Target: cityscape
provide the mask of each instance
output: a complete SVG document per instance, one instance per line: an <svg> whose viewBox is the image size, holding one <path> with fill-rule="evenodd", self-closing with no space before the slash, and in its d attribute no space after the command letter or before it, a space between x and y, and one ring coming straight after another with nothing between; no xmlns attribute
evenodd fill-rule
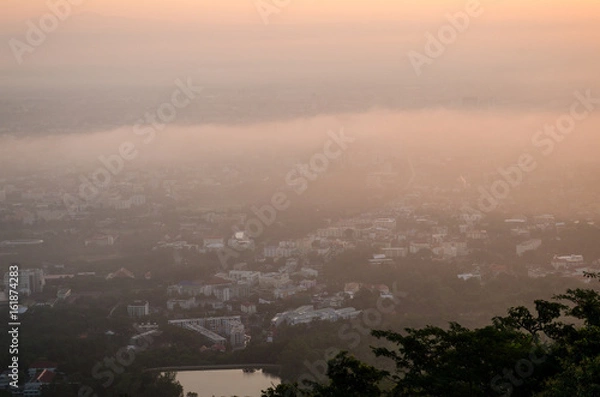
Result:
<svg viewBox="0 0 600 397"><path fill-rule="evenodd" d="M426 4L385 0L312 2L253 0L243 2L177 1L173 3L57 0L24 2L7 0L6 12L0 13L0 35L7 45L0 52L0 318L3 324L0 396L51 397L251 397L506 396L531 397L600 396L600 164L597 132L600 125L600 5L586 0L540 2L435 0Z"/></svg>

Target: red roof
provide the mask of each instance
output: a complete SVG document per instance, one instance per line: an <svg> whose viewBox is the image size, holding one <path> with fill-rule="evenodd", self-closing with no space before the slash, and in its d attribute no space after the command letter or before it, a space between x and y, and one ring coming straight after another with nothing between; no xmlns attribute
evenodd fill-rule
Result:
<svg viewBox="0 0 600 397"><path fill-rule="evenodd" d="M44 369L36 379L37 382L44 383L51 383L54 378L55 378L56 374L50 370Z"/></svg>

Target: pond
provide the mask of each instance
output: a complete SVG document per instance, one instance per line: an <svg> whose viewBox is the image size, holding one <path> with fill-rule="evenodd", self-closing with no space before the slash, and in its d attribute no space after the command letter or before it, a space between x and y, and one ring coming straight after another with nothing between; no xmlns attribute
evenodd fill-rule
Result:
<svg viewBox="0 0 600 397"><path fill-rule="evenodd" d="M260 397L261 391L281 383L280 379L261 370L249 373L242 370L231 370L226 370L184 371L176 372L176 379L180 382L184 389L184 396L189 392L197 392L199 397L229 397L233 396L244 397Z"/></svg>

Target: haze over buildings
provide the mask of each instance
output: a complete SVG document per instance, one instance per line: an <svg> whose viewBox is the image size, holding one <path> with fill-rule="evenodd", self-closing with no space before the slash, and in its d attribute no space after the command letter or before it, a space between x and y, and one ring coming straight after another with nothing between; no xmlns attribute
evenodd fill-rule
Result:
<svg viewBox="0 0 600 397"><path fill-rule="evenodd" d="M370 331L459 324L474 328L486 326L510 307L550 298L568 288L594 288L588 274L600 271L600 137L600 3L596 1L438 0L411 3L394 0L269 0L87 1L64 0L36 1L4 0L0 14L0 133L0 274L4 276L0 304L18 326L19 355L3 352L9 362L19 361L18 369L0 373L0 387L39 397L50 387L63 397L113 394L148 397L148 390L161 390L161 397L182 397L183 389L163 368L239 368L249 380L256 368L273 369L281 381L326 380L327 361L342 349L372 365L379 365L370 348L381 342Z"/></svg>

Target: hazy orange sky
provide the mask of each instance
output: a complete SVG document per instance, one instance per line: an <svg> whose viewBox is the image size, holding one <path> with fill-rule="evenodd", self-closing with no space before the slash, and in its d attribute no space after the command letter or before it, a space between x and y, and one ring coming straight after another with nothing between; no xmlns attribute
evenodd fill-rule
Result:
<svg viewBox="0 0 600 397"><path fill-rule="evenodd" d="M270 4L283 4L284 0L182 0L167 2L163 0L83 0L81 5L73 6L73 15L52 32L42 46L24 55L24 62L18 64L8 42L14 39L26 40L27 20L35 22L49 12L47 0L1 0L0 13L0 63L0 85L81 83L170 84L176 76L183 74L214 83L239 84L253 82L293 82L302 84L332 79L353 82L359 81L384 83L414 80L415 74L406 56L409 51L423 51L427 32L435 33L447 22L446 15L465 10L467 3L478 0L290 0L280 13L271 15L266 27L255 5L260 1ZM500 84L565 84L566 90L574 86L591 87L598 85L597 71L600 67L600 0L480 0L483 12L431 67L422 79L437 79L441 82L454 82L467 77L476 85L480 81ZM68 0L49 0L54 3Z"/></svg>
<svg viewBox="0 0 600 397"><path fill-rule="evenodd" d="M417 1L381 0L290 0L274 23L324 21L332 22L388 20L408 18L435 18L449 11L456 11L465 7L467 0L439 0ZM162 0L104 0L100 1L83 0L83 5L73 6L77 11L98 12L106 15L115 16L209 22L213 23L226 22L250 23L260 21L256 8L257 0L181 0L166 2ZM558 20L599 18L600 14L600 1L594 0L481 0L482 6L488 10L490 19L506 20L513 19L521 20L525 19L538 20L549 18ZM46 0L3 0L0 21L18 21L42 15L47 9ZM268 4L274 4L273 0L262 0Z"/></svg>

